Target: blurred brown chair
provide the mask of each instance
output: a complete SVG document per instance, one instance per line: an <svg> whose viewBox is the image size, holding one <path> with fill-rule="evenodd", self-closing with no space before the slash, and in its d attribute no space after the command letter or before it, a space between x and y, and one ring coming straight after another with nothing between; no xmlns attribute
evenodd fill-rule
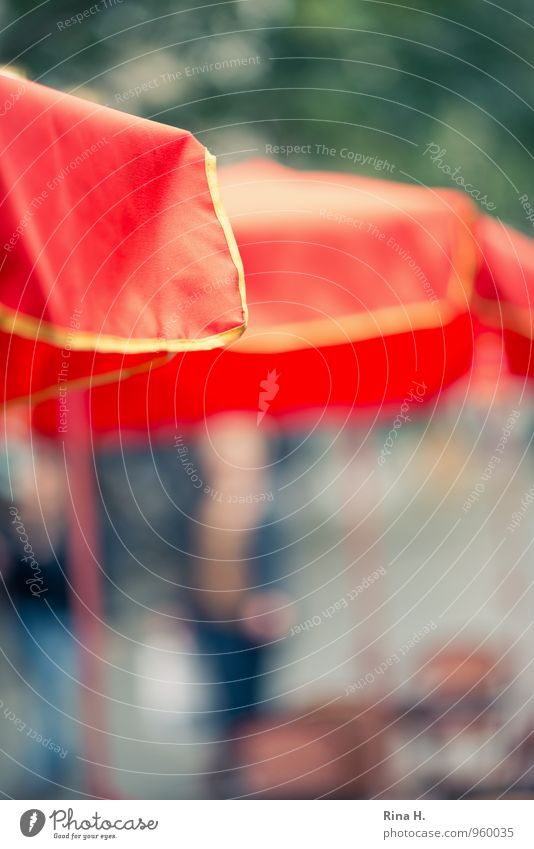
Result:
<svg viewBox="0 0 534 849"><path fill-rule="evenodd" d="M384 788L385 771L381 763L385 757L384 732L387 718L374 709L350 704L311 707L299 714L280 713L240 725L232 746L232 763L237 770L239 795L255 798L276 799L364 799L373 797Z"/></svg>
<svg viewBox="0 0 534 849"><path fill-rule="evenodd" d="M513 660L488 648L473 648L467 645L456 647L442 647L429 659L420 672L419 678L424 694L436 699L453 701L466 698L484 703L495 699L511 678L513 670Z"/></svg>

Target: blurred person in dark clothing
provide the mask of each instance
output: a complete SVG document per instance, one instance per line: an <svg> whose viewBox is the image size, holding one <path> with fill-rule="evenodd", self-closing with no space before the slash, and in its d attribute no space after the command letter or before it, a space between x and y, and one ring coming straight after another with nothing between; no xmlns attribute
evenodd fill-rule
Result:
<svg viewBox="0 0 534 849"><path fill-rule="evenodd" d="M12 648L3 649L16 675L21 707L11 735L17 730L12 756L22 765L16 770L18 787L13 789L23 797L54 798L62 795L63 782L67 780L77 747L76 706L76 645L72 633L65 568L65 490L58 460L54 453L35 451L16 454L14 473L14 501L8 501L6 491L2 493L0 527L1 601ZM17 713L16 706L9 705L10 714Z"/></svg>
<svg viewBox="0 0 534 849"><path fill-rule="evenodd" d="M273 526L267 520L272 494L268 489L269 475L267 471L272 444L247 415L229 412L209 421L209 431L197 446L205 485L197 516L193 564L193 603L197 619L197 639L210 667L215 694L214 717L224 735L237 722L261 710L263 672L269 645L279 639L287 629L287 597L273 588L272 573L277 569Z"/></svg>

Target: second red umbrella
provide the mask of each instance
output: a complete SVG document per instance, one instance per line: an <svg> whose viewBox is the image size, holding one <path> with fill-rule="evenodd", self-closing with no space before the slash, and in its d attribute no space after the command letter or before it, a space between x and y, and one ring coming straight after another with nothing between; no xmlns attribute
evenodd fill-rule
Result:
<svg viewBox="0 0 534 849"><path fill-rule="evenodd" d="M478 211L461 192L428 189L326 172L301 172L261 159L222 170L221 175L223 194L244 264L250 317L249 332L222 352L180 354L147 381L134 378L119 387L103 387L92 391L91 416L95 433L113 430L146 430L163 423L194 421L223 410L239 410L279 416L317 408L320 413L401 403L414 392L428 401L471 367L472 337L469 307L477 258L473 227ZM38 422L46 431L55 429L55 410L50 406L39 411ZM168 331L194 304L187 302L167 317Z"/></svg>

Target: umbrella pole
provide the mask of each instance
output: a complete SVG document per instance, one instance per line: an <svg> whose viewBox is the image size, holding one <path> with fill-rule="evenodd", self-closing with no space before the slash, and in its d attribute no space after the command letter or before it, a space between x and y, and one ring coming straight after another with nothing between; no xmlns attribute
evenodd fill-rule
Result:
<svg viewBox="0 0 534 849"><path fill-rule="evenodd" d="M69 396L69 420L64 444L69 502L68 529L68 560L74 636L78 642L79 662L79 716L81 724L81 756L84 767L87 792L99 798L114 798L108 789L106 770L100 765L105 763L109 744L106 737L105 672L105 635L100 548L100 530L98 521L97 492L89 424L88 397L87 392L72 392Z"/></svg>

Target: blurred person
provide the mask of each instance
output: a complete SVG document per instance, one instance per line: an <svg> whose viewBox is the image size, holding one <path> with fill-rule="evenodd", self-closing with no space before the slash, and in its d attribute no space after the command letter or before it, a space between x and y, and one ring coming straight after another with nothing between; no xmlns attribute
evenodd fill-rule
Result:
<svg viewBox="0 0 534 849"><path fill-rule="evenodd" d="M10 455L14 485L14 500L10 504L4 488L0 532L3 552L2 567L2 599L6 621L14 643L13 656L10 660L18 676L24 715L20 717L21 762L20 785L14 791L22 798L57 798L69 776L77 748L76 708L76 646L72 633L65 562L65 488L56 453L37 449L33 446Z"/></svg>
<svg viewBox="0 0 534 849"><path fill-rule="evenodd" d="M288 630L288 600L284 593L267 589L266 558L259 549L263 532L272 541L272 528L263 525L271 498L266 490L270 443L266 435L249 415L229 412L210 419L208 429L197 445L207 483L196 519L193 572L193 602L198 619L197 628L200 646L210 664L215 691L215 714L224 730L240 719L257 713L261 702L261 676L268 644L280 638Z"/></svg>

